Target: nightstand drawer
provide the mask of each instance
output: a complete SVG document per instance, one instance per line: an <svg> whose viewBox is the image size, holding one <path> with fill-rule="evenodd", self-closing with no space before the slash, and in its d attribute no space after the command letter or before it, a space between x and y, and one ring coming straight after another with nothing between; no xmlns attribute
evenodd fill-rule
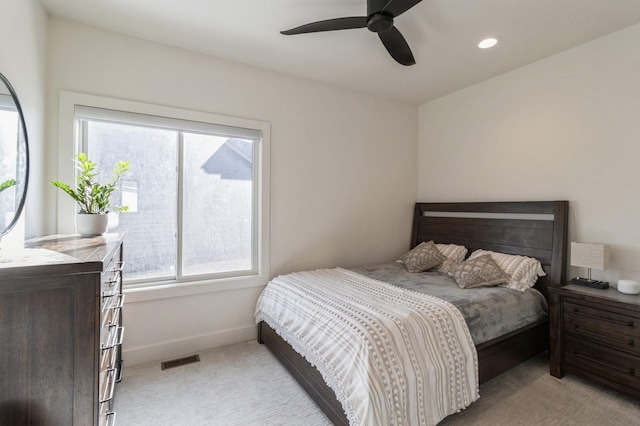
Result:
<svg viewBox="0 0 640 426"><path fill-rule="evenodd" d="M575 304L567 301L564 305L563 315L564 331L568 333L588 339L613 347L635 353L640 355L640 319L625 315L583 305Z"/></svg>
<svg viewBox="0 0 640 426"><path fill-rule="evenodd" d="M565 342L564 361L567 369L582 373L588 376L598 376L601 381L615 383L632 389L636 391L640 391L640 357L638 357L611 349L604 346L567 336Z"/></svg>

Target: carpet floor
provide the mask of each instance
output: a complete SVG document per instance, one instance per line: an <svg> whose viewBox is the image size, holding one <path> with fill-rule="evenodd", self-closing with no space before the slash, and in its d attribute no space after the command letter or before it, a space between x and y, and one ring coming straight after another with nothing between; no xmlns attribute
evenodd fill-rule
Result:
<svg viewBox="0 0 640 426"><path fill-rule="evenodd" d="M114 404L117 426L177 426L181 425L198 426L221 425L323 426L332 424L297 383L264 346L253 341L200 352L200 362L161 371L159 362L125 368L122 382L118 384ZM547 359L543 354L495 378L480 387L480 399L463 411L446 418L440 425L514 426L555 425L561 426L616 425L640 425L640 403L626 396L572 376L558 380L549 375Z"/></svg>

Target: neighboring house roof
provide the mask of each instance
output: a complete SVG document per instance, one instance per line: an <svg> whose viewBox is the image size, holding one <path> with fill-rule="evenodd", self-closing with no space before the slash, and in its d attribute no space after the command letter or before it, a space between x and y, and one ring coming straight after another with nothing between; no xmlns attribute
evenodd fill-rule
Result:
<svg viewBox="0 0 640 426"><path fill-rule="evenodd" d="M218 174L223 179L252 180L252 143L247 141L236 139L229 139L203 164L202 169L209 174Z"/></svg>

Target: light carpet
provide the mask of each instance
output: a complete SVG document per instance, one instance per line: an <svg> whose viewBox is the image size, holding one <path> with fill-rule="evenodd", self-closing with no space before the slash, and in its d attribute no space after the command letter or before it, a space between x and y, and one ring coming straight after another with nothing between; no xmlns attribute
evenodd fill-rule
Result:
<svg viewBox="0 0 640 426"><path fill-rule="evenodd" d="M332 424L297 383L266 348L255 341L200 352L200 362L162 371L158 362L125 368L122 382L117 385L115 398L116 424L120 426L177 426L181 425L198 426L223 425L323 426ZM636 400L572 376L559 380L549 375L547 357L543 354L495 378L480 387L480 399L463 411L444 420L440 425L517 426L552 425L640 425L640 404Z"/></svg>

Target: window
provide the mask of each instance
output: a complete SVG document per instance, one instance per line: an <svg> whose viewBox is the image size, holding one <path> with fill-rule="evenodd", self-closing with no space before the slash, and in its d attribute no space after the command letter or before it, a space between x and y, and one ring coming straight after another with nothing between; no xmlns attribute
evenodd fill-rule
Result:
<svg viewBox="0 0 640 426"><path fill-rule="evenodd" d="M86 106L75 105L74 111L79 151L86 152L91 160L97 163L101 179L106 178L118 160L130 161L131 170L111 199L113 205L128 205L129 211L118 214L110 213L109 232L126 232L125 256L125 286L147 286L152 283L195 281L219 278L251 276L260 274L265 225L261 219L264 206L264 152L263 127L259 121L254 128L226 125L224 117L214 116L218 122L189 120Z"/></svg>

